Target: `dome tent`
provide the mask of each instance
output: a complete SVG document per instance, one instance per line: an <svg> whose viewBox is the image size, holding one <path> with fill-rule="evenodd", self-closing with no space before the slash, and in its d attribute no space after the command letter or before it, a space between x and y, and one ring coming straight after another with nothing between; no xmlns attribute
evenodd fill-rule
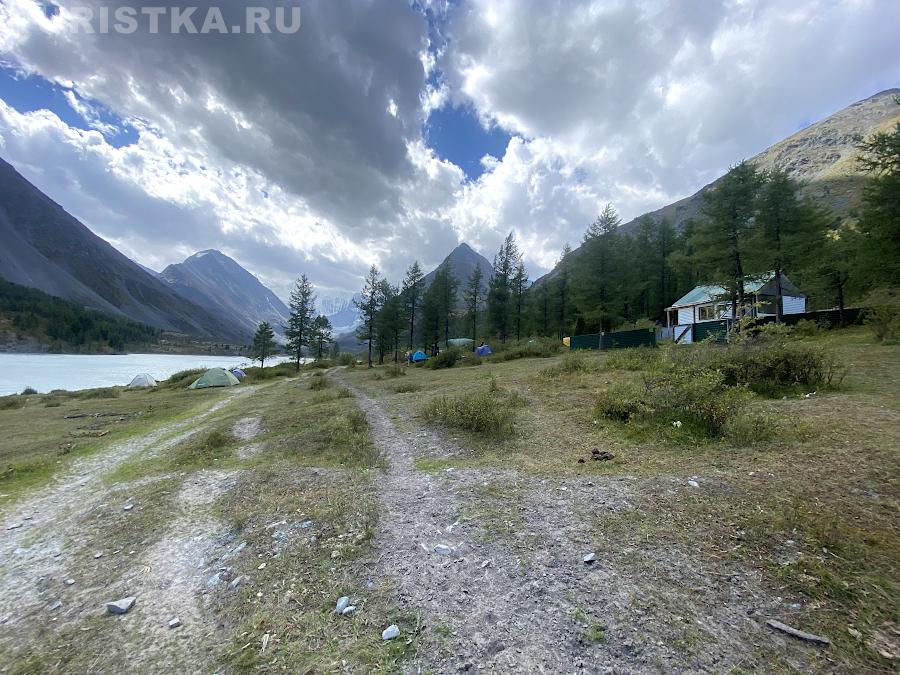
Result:
<svg viewBox="0 0 900 675"><path fill-rule="evenodd" d="M230 371L235 377L239 379L243 379L246 375L245 371L240 368L234 368Z"/></svg>
<svg viewBox="0 0 900 675"><path fill-rule="evenodd" d="M150 375L146 373L142 373L135 376L127 386L127 388L133 388L156 387L158 382Z"/></svg>
<svg viewBox="0 0 900 675"><path fill-rule="evenodd" d="M476 355L479 357L490 356L493 352L490 346L483 344L476 349Z"/></svg>
<svg viewBox="0 0 900 675"><path fill-rule="evenodd" d="M423 362L427 360L428 358L424 351L419 350L410 356L410 361L414 363Z"/></svg>
<svg viewBox="0 0 900 675"><path fill-rule="evenodd" d="M197 389L211 387L222 387L238 385L239 381L232 373L222 368L213 368L208 370L189 386L190 389Z"/></svg>

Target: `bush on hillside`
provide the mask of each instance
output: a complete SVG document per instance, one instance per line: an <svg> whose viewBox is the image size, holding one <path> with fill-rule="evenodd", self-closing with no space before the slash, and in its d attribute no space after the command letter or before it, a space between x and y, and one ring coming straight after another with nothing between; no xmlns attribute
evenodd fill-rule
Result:
<svg viewBox="0 0 900 675"><path fill-rule="evenodd" d="M864 321L878 340L888 342L900 340L900 292L896 289L881 289L870 294L865 301L867 309L864 314Z"/></svg>
<svg viewBox="0 0 900 675"><path fill-rule="evenodd" d="M7 396L0 398L0 410L8 410L20 408L24 406L26 402L22 397L15 395Z"/></svg>
<svg viewBox="0 0 900 675"><path fill-rule="evenodd" d="M729 386L721 374L710 370L677 367L663 371L655 371L644 376L642 385L620 384L599 395L596 404L597 413L606 418L621 422L642 422L660 426L673 424L678 428L685 428L705 436L720 436L728 422L742 410L748 398L745 388Z"/></svg>
<svg viewBox="0 0 900 675"><path fill-rule="evenodd" d="M435 356L430 359L427 363L428 367L435 369L449 368L454 366L461 357L461 352L455 348L450 348L440 352Z"/></svg>
<svg viewBox="0 0 900 675"><path fill-rule="evenodd" d="M189 369L177 372L170 376L163 385L167 387L176 387L187 386L202 375L205 371L202 369Z"/></svg>

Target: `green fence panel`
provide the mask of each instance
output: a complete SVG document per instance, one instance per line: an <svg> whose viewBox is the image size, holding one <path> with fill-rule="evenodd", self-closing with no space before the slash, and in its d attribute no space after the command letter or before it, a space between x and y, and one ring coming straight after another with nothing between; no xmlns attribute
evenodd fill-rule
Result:
<svg viewBox="0 0 900 675"><path fill-rule="evenodd" d="M716 343L725 343L727 340L727 321L723 320L704 322L694 324L694 334L693 339L694 343L706 340L712 337Z"/></svg>
<svg viewBox="0 0 900 675"><path fill-rule="evenodd" d="M601 334L600 349L630 348L639 347L655 347L657 343L656 340L656 328L647 328L645 329L640 329L607 333Z"/></svg>
<svg viewBox="0 0 900 675"><path fill-rule="evenodd" d="M590 334L586 335L571 336L570 341L570 351L588 349L596 350L600 348L600 334Z"/></svg>

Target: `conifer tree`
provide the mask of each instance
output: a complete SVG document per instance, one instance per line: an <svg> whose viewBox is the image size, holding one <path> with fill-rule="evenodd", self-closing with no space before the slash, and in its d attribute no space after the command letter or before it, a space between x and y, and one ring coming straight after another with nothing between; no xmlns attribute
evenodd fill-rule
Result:
<svg viewBox="0 0 900 675"><path fill-rule="evenodd" d="M312 341L316 348L316 359L321 360L329 346L333 341L331 321L325 316L319 315L313 320L312 333Z"/></svg>
<svg viewBox="0 0 900 675"><path fill-rule="evenodd" d="M376 320L383 301L382 292L381 276L376 266L372 265L366 276L360 299L354 300L354 304L361 312L362 324L357 332L357 338L367 344L368 360L368 367L372 368L372 351L373 343L376 337L375 326Z"/></svg>
<svg viewBox="0 0 900 675"><path fill-rule="evenodd" d="M289 307L290 311L288 323L285 327L286 347L294 358L297 370L299 370L302 357L303 347L309 347L312 343L313 318L315 302L315 296L310 282L304 273L296 282L289 299Z"/></svg>
<svg viewBox="0 0 900 675"><path fill-rule="evenodd" d="M471 334L473 342L473 352L476 348L477 338L478 312L482 301L482 290L483 272L480 265L476 265L471 274L464 290L464 300L467 313L471 323Z"/></svg>
<svg viewBox="0 0 900 675"><path fill-rule="evenodd" d="M252 354L253 360L260 360L260 367L264 367L265 360L271 357L274 353L277 345L274 339L274 332L271 326L268 322L261 322L259 325L253 340L252 349Z"/></svg>
<svg viewBox="0 0 900 675"><path fill-rule="evenodd" d="M415 324L423 290L424 280L424 276L418 261L414 262L407 271L402 286L402 293L409 322L409 331L408 346L411 351L413 347L415 336Z"/></svg>

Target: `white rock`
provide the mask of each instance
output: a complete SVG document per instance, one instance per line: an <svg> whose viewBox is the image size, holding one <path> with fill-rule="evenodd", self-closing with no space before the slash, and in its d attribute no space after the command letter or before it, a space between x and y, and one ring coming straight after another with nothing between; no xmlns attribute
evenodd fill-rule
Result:
<svg viewBox="0 0 900 675"><path fill-rule="evenodd" d="M234 590L244 582L248 578L242 575L237 577L231 581L228 585L228 590L230 591Z"/></svg>
<svg viewBox="0 0 900 675"><path fill-rule="evenodd" d="M180 627L182 623L178 617L174 617L168 622L168 626L171 630L172 629Z"/></svg>
<svg viewBox="0 0 900 675"><path fill-rule="evenodd" d="M400 635L400 630L398 626L392 624L382 632L382 640L390 640L395 638Z"/></svg>
<svg viewBox="0 0 900 675"><path fill-rule="evenodd" d="M342 610L341 614L344 615L348 615L353 613L356 609L356 607L352 605L349 605Z"/></svg>
<svg viewBox="0 0 900 675"><path fill-rule="evenodd" d="M698 486L699 488L699 483L695 480L688 480L687 483L689 486L697 488Z"/></svg>
<svg viewBox="0 0 900 675"><path fill-rule="evenodd" d="M260 570L266 569L265 568L267 564L268 563L264 562L260 564L257 569Z"/></svg>
<svg viewBox="0 0 900 675"><path fill-rule="evenodd" d="M62 606L62 605L61 601L57 600L51 604L49 608L52 611L59 610Z"/></svg>
<svg viewBox="0 0 900 675"><path fill-rule="evenodd" d="M123 507L124 512L125 511L129 511L132 510L133 506L134 505L130 503L126 503Z"/></svg>
<svg viewBox="0 0 900 675"><path fill-rule="evenodd" d="M94 559L98 559L102 557L103 556L103 552L101 551L99 551L94 554Z"/></svg>
<svg viewBox="0 0 900 675"><path fill-rule="evenodd" d="M68 586L71 586L75 584L75 580L72 578L70 578L65 580L65 584Z"/></svg>
<svg viewBox="0 0 900 675"><path fill-rule="evenodd" d="M342 613L350 604L350 598L347 596L341 596L337 601L335 609L335 613Z"/></svg>
<svg viewBox="0 0 900 675"><path fill-rule="evenodd" d="M17 529L22 527L22 523L21 522L17 522L11 524L7 526L6 530L12 530Z"/></svg>
<svg viewBox="0 0 900 675"><path fill-rule="evenodd" d="M445 544L438 544L433 547L434 552L443 555L450 555L454 552L451 547Z"/></svg>
<svg viewBox="0 0 900 675"><path fill-rule="evenodd" d="M136 601L135 596L130 596L119 600L105 603L108 614L125 614L132 608Z"/></svg>
<svg viewBox="0 0 900 675"><path fill-rule="evenodd" d="M596 554L594 553L590 553L586 555L585 555L583 559L583 562L588 565L595 563L597 561Z"/></svg>

